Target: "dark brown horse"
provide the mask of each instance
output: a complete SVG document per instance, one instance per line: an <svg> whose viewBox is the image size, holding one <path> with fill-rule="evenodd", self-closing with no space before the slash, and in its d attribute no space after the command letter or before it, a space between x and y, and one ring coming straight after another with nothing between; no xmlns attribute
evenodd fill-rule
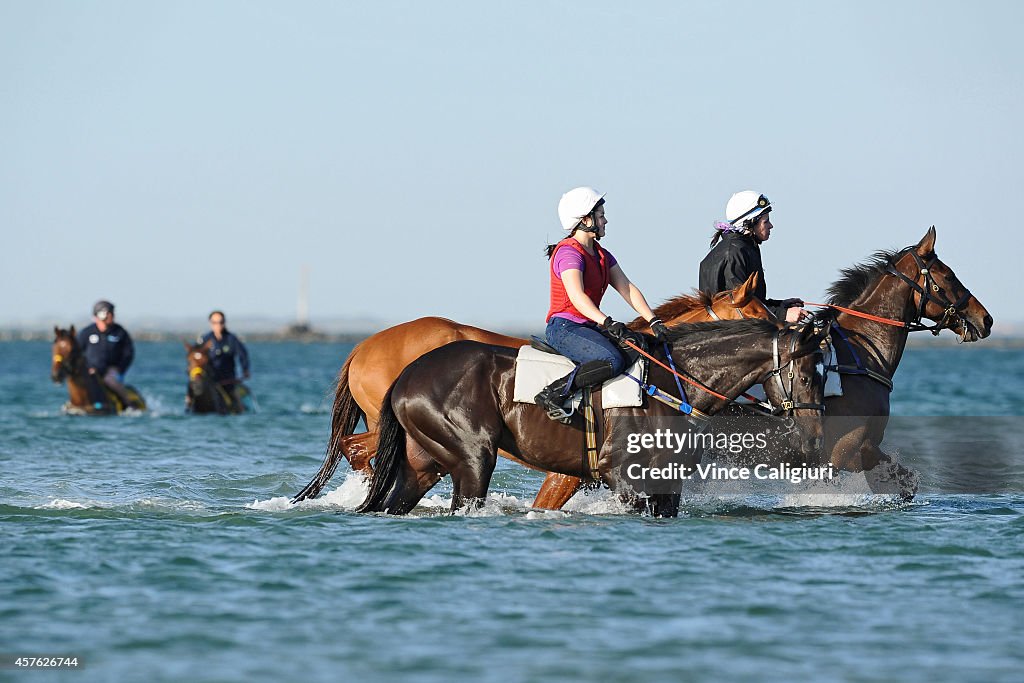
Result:
<svg viewBox="0 0 1024 683"><path fill-rule="evenodd" d="M504 335L437 317L425 317L386 329L371 336L356 346L340 370L333 409L331 433L324 462L314 479L294 497L294 501L317 496L330 479L343 456L355 470L371 473L370 460L374 456L377 433L376 426L380 407L387 390L406 366L423 354L454 341L467 340L514 348L529 344L529 340ZM653 311L668 324L770 317L770 313L754 295L760 277L755 273L732 291L712 296L702 292L674 297ZM581 484L578 478L550 472L537 497L535 506L559 508ZM644 319L638 317L628 327L637 332L651 332ZM367 433L353 434L361 418L366 421ZM503 451L500 455L531 466Z"/></svg>
<svg viewBox="0 0 1024 683"><path fill-rule="evenodd" d="M453 476L453 510L478 503L485 497L499 448L537 468L580 478L589 473L579 454L583 437L580 419L567 426L550 420L538 405L513 403L516 350L464 340L433 350L410 364L393 384L382 405L376 466L370 490L358 511L406 514L445 473ZM791 400L786 413L803 418L790 443L799 453L815 456L820 445L823 384L817 368L821 336L812 325L794 327L761 320L748 320L676 326L670 333L671 358L681 374L694 378L726 397L733 397L754 384L765 383L766 394L775 406ZM642 408L620 408L604 411L602 442L596 466L601 479L640 510L644 505L655 516L677 515L682 480L674 489L641 499L634 497L621 469L621 450L616 445L616 428L608 418L629 417L646 420L679 414L672 407L649 399ZM730 402L703 389L690 387L689 401L698 411L711 415ZM650 369L650 384L663 389L675 386L671 374L656 364ZM792 380L788 386L769 380L786 366ZM687 455L690 468L700 460L699 451Z"/></svg>
<svg viewBox="0 0 1024 683"><path fill-rule="evenodd" d="M246 411L243 399L248 393L247 388L239 382L232 386L227 386L215 380L210 371L209 351L212 344L212 339L202 344L191 344L185 340L184 344L187 354L188 375L189 379L185 402L187 412L199 414L215 413L223 415L230 414L240 414Z"/></svg>
<svg viewBox="0 0 1024 683"><path fill-rule="evenodd" d="M933 226L917 244L895 252L879 252L867 262L844 270L843 277L829 288L829 304L890 320L888 324L840 311L836 320L839 329L831 335L842 379L843 396L826 398L825 447L835 468L852 471L870 470L892 459L879 448L889 416L892 380L904 352L909 332L917 330L931 330L935 335L942 329L950 329L964 341L973 341L990 336L993 318L935 252L936 231ZM926 319L936 324L929 327L921 322Z"/></svg>
<svg viewBox="0 0 1024 683"><path fill-rule="evenodd" d="M77 340L75 328L73 324L68 330L54 326L55 337L52 347L51 379L55 384L66 382L70 399L64 406L64 411L73 414L104 415L120 413L127 409L138 410L146 410L146 405L139 391L126 384L125 389L131 401L126 407L118 395L103 384L100 378L89 372ZM103 397L103 401L94 401L90 397Z"/></svg>

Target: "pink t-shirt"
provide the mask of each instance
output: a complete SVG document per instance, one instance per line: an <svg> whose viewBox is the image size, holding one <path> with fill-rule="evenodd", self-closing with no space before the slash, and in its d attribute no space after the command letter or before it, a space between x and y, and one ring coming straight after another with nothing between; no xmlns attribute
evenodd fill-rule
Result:
<svg viewBox="0 0 1024 683"><path fill-rule="evenodd" d="M560 277L565 270L575 269L584 272L585 262L583 255L570 246L564 245L556 250L553 256L553 271ZM560 317L578 323L586 323L589 319L567 312L556 313L551 317ZM604 249L607 259L609 271L616 265L617 261L610 251Z"/></svg>

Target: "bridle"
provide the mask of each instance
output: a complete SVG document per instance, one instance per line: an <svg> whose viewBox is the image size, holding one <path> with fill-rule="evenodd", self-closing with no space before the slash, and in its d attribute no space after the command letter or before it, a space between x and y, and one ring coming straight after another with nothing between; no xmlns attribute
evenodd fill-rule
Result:
<svg viewBox="0 0 1024 683"><path fill-rule="evenodd" d="M728 293L729 302L732 307L739 315L739 319L749 319L745 314L744 316L742 307L735 302L734 293L731 289ZM716 321L720 321L724 320L714 311L714 305L718 301L713 298L710 304L704 304L705 311L712 320ZM772 315L771 311L766 308L764 309L771 315Z"/></svg>
<svg viewBox="0 0 1024 683"><path fill-rule="evenodd" d="M886 268L886 272L905 282L918 294L919 303L915 319L905 325L908 332L921 331L929 331L937 337L942 329L951 328L951 323L958 321L962 324L964 332L961 341L966 338L968 323L962 314L972 296L971 292L965 287L963 293L955 303L950 300L945 291L934 279L930 270L938 259L935 254L926 262L920 257L914 248L910 247L899 254L899 258L891 260ZM908 252L913 256L919 275L924 275L924 283L919 283L917 278L911 279L892 265L894 260L898 262ZM926 306L930 302L943 309L943 316L931 326L923 324Z"/></svg>
<svg viewBox="0 0 1024 683"><path fill-rule="evenodd" d="M824 414L825 410L825 403L810 403L794 401L794 385L796 378L795 365L796 335L792 335L790 339L790 360L785 366L781 366L781 356L779 348L779 335L781 330L776 330L773 339L773 346L774 368L770 371L768 376L762 384L767 384L773 378L785 398L778 407L770 407L773 415L778 415L791 412L798 409L812 410ZM783 379L783 374L788 383Z"/></svg>

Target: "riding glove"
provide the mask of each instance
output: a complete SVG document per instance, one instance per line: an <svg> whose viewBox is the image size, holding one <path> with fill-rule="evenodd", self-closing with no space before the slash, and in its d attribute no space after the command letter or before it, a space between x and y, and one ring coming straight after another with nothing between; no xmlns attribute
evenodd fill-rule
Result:
<svg viewBox="0 0 1024 683"><path fill-rule="evenodd" d="M668 342L668 329L664 323L659 317L654 317L649 324L654 335L659 342Z"/></svg>
<svg viewBox="0 0 1024 683"><path fill-rule="evenodd" d="M601 327L606 334L617 342L621 342L626 337L628 330L622 322L614 321L610 315L601 323Z"/></svg>

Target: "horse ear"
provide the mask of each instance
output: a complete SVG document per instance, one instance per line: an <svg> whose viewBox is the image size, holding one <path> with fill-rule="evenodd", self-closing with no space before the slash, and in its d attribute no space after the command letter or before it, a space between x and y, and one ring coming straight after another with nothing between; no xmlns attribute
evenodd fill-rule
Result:
<svg viewBox="0 0 1024 683"><path fill-rule="evenodd" d="M916 248L917 253L921 256L928 254L934 253L934 249L936 237L936 230L934 225L929 228L929 229L923 238L921 239Z"/></svg>
<svg viewBox="0 0 1024 683"><path fill-rule="evenodd" d="M55 325L54 328L55 337L59 337L60 335L60 331L59 327Z"/></svg>
<svg viewBox="0 0 1024 683"><path fill-rule="evenodd" d="M760 274L755 270L747 279L734 290L734 301L736 306L742 306L746 304L756 290L760 280Z"/></svg>
<svg viewBox="0 0 1024 683"><path fill-rule="evenodd" d="M76 329L74 325L72 324L69 329L69 333L70 337L75 338L76 336Z"/></svg>
<svg viewBox="0 0 1024 683"><path fill-rule="evenodd" d="M206 341L201 347L201 349L205 350L209 350L212 346L213 344L213 340L212 338L207 340Z"/></svg>
<svg viewBox="0 0 1024 683"><path fill-rule="evenodd" d="M182 342L187 351L191 351L192 349L192 345L189 341L185 340L182 341Z"/></svg>

